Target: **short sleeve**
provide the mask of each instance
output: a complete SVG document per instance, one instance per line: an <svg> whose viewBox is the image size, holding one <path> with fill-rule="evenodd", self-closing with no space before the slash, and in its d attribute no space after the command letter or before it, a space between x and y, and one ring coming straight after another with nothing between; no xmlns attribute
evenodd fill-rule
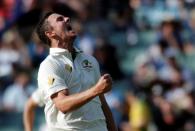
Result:
<svg viewBox="0 0 195 131"><path fill-rule="evenodd" d="M31 97L33 100L34 101L35 101L41 108L44 104L43 91L42 90L38 88L39 89L36 89L33 93Z"/></svg>
<svg viewBox="0 0 195 131"><path fill-rule="evenodd" d="M59 66L58 64L51 61L46 61L46 62L44 61L41 65L39 69L38 76L38 84L39 88L42 88L48 97L50 97L54 94L60 91L60 90L67 89L67 86L65 82L65 76L64 72L65 73L64 69Z"/></svg>

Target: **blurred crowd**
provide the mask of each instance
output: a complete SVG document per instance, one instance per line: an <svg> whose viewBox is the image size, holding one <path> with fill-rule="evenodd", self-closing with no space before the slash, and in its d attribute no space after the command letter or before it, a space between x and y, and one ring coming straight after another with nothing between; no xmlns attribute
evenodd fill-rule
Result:
<svg viewBox="0 0 195 131"><path fill-rule="evenodd" d="M26 101L37 87L37 71L40 64L48 54L48 48L43 45L37 37L34 31L39 18L43 16L45 12L52 11L68 16L72 19L72 27L78 32L78 36L74 43L76 47L88 54L94 55L99 62L102 74L106 73L110 73L114 82L112 91L106 94L107 101L112 111L117 125L120 131L195 131L195 60L195 0L92 0L1 0L0 5L0 106L0 130L6 120L4 113L22 113ZM15 117L11 121L17 121ZM11 119L7 119L8 123Z"/></svg>

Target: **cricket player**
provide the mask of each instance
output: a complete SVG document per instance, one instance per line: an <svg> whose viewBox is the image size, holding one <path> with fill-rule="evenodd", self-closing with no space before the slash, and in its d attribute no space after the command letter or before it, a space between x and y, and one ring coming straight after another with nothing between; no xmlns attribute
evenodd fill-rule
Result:
<svg viewBox="0 0 195 131"><path fill-rule="evenodd" d="M50 47L50 53L45 60L41 63L38 74L38 84L39 88L43 91L43 100L45 105L45 109L44 109L47 125L50 131L117 131L111 112L108 106L104 97L104 93L110 91L112 86L112 80L110 74L105 74L101 77L98 63L94 57L85 54L78 50L73 47L73 42L77 35L75 31L71 28L70 18L56 13L51 12L46 14L43 18L38 25L36 30L39 37L42 41Z"/></svg>
<svg viewBox="0 0 195 131"><path fill-rule="evenodd" d="M34 112L37 106L38 107L43 107L44 105L43 96L43 92L42 90L38 88L39 89L36 89L28 100L25 105L25 108L23 114L23 119L24 127L25 131L33 131L34 117L35 113L34 115Z"/></svg>

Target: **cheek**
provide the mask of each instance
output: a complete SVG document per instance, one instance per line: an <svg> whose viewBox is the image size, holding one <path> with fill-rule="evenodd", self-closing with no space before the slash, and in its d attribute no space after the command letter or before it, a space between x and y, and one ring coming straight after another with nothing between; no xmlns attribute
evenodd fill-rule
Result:
<svg viewBox="0 0 195 131"><path fill-rule="evenodd" d="M55 29L56 36L57 35L61 37L65 37L63 36L65 35L63 30L61 29L63 28L57 27Z"/></svg>
<svg viewBox="0 0 195 131"><path fill-rule="evenodd" d="M61 32L64 31L64 28L62 24L58 23L57 23L53 26L53 30L58 34L59 34L63 33Z"/></svg>

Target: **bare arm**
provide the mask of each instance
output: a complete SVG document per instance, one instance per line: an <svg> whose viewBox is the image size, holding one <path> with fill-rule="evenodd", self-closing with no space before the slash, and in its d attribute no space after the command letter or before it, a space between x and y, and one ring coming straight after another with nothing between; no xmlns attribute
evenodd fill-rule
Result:
<svg viewBox="0 0 195 131"><path fill-rule="evenodd" d="M102 104L102 109L106 118L106 122L108 130L109 131L117 131L117 127L116 126L113 118L112 113L107 103L103 94L99 96Z"/></svg>
<svg viewBox="0 0 195 131"><path fill-rule="evenodd" d="M110 76L107 74L103 76L102 76L99 80L96 85L87 90L80 93L74 94L69 95L68 90L63 90L51 96L51 98L53 101L56 107L61 111L65 113L76 109L80 107L88 102L95 97L110 90L111 88L110 84L111 84Z"/></svg>
<svg viewBox="0 0 195 131"><path fill-rule="evenodd" d="M38 106L36 102L35 103L31 97L27 102L25 106L23 117L23 119L25 131L32 131L33 130L34 116L34 111L37 106Z"/></svg>
<svg viewBox="0 0 195 131"><path fill-rule="evenodd" d="M54 94L53 96L52 94L52 99L54 102L57 108L61 111L65 113L76 109L83 105L89 101L96 96L96 94L93 89L93 88L90 89L83 92L71 95L70 96L67 89Z"/></svg>

